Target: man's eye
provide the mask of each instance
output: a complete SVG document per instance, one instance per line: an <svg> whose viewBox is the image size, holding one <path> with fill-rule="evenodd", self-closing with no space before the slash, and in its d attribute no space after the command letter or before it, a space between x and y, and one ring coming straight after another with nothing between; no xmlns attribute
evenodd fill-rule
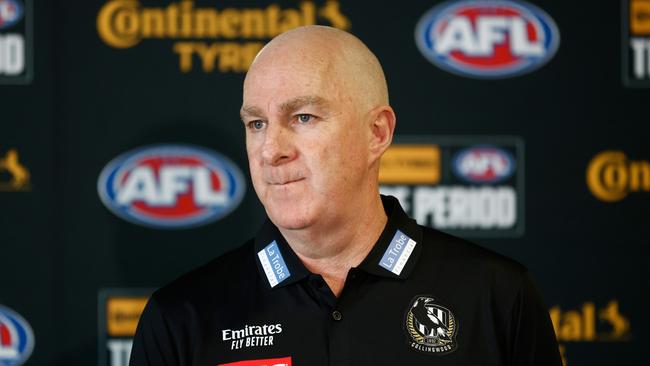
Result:
<svg viewBox="0 0 650 366"><path fill-rule="evenodd" d="M248 123L249 128L255 130L260 130L264 128L265 124L263 121L259 120L255 120Z"/></svg>
<svg viewBox="0 0 650 366"><path fill-rule="evenodd" d="M298 121L302 123L306 123L312 120L313 118L313 116L309 114L300 114L296 117L298 117Z"/></svg>

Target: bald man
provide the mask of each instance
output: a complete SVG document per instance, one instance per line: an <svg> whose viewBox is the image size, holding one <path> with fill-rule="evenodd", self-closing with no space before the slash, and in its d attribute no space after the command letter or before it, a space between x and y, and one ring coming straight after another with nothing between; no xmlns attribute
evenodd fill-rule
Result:
<svg viewBox="0 0 650 366"><path fill-rule="evenodd" d="M308 26L279 35L260 51L245 78L241 117L246 133L246 145L253 186L269 218L252 240L153 293L137 327L130 365L194 365L263 366L298 365L562 365L548 313L524 266L465 241L419 225L405 214L396 198L379 195L378 174L380 157L391 143L397 119L389 104L386 81L378 60L359 39L343 31L321 26Z"/></svg>

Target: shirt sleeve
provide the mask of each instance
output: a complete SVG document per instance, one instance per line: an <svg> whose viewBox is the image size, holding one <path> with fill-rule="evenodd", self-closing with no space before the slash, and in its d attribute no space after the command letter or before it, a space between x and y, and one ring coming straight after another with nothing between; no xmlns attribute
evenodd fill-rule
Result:
<svg viewBox="0 0 650 366"><path fill-rule="evenodd" d="M178 366L182 365L179 355L177 344L178 341L174 339L173 325L164 315L161 308L153 296L149 300L140 318L134 338L129 365L132 366Z"/></svg>
<svg viewBox="0 0 650 366"><path fill-rule="evenodd" d="M515 299L512 309L509 361L507 365L514 366L563 366L553 326L547 309L537 288L528 273L526 273Z"/></svg>

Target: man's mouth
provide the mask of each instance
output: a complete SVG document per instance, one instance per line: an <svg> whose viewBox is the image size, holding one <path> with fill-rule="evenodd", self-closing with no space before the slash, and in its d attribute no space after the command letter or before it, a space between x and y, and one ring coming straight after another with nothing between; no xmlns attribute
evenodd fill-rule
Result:
<svg viewBox="0 0 650 366"><path fill-rule="evenodd" d="M299 182L305 179L306 178L296 178L298 179L293 179L285 181L274 182L270 182L270 185L275 186L285 186L294 183Z"/></svg>

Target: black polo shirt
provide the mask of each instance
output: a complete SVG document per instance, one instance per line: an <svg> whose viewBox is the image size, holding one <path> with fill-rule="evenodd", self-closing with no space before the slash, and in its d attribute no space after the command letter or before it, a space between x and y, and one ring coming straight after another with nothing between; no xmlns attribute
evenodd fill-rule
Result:
<svg viewBox="0 0 650 366"><path fill-rule="evenodd" d="M336 298L321 276L308 271L273 224L268 220L255 238L238 249L220 257L155 292L143 313L135 336L130 366L159 365L251 366L400 365L526 365L561 366L561 361L549 315L525 268L516 262L471 243L419 225L405 214L397 200L391 197L382 197L389 222L372 250L359 266L350 270L340 297Z"/></svg>

